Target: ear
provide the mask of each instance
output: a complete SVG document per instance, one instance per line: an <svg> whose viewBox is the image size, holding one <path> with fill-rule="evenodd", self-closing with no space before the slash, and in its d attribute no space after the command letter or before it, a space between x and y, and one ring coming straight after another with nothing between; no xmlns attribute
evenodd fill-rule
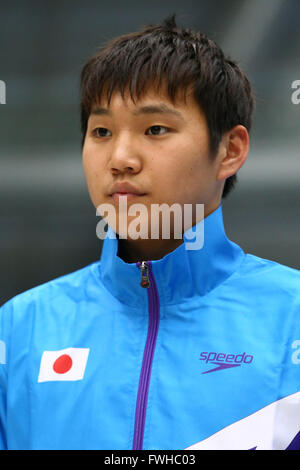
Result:
<svg viewBox="0 0 300 470"><path fill-rule="evenodd" d="M217 180L223 180L235 174L239 170L246 160L249 152L249 135L247 130L243 125L238 125L223 135L219 148L218 155L218 165Z"/></svg>

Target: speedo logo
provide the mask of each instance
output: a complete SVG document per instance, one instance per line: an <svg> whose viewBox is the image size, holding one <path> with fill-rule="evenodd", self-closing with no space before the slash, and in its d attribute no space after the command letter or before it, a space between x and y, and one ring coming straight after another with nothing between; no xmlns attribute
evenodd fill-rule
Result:
<svg viewBox="0 0 300 470"><path fill-rule="evenodd" d="M202 372L202 374L218 371L231 368L238 367L245 364L249 364L253 362L253 356L245 353L234 355L235 354L230 354L214 352L201 352L199 360L203 361L207 364L213 364L217 366L211 369Z"/></svg>

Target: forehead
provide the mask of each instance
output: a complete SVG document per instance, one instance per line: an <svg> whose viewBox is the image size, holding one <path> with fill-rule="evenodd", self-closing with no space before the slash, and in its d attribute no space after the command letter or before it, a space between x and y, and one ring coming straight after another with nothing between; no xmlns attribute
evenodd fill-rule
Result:
<svg viewBox="0 0 300 470"><path fill-rule="evenodd" d="M92 104L91 111L91 115L103 115L112 116L114 109L126 108L127 111L131 112L133 116L138 116L148 114L161 114L184 119L184 117L193 113L199 114L203 117L199 106L194 97L193 90L178 90L174 98L169 95L165 87L158 88L150 87L138 96L130 94L128 89L122 93L120 90L114 90L110 97L105 92Z"/></svg>

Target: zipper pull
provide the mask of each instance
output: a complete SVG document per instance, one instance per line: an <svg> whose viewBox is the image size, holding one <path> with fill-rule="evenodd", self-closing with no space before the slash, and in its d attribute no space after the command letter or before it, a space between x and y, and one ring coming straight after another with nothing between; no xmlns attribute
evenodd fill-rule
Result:
<svg viewBox="0 0 300 470"><path fill-rule="evenodd" d="M149 288L150 287L149 272L149 267L146 261L142 261L140 266L141 274L141 281L140 283L141 287L145 288Z"/></svg>

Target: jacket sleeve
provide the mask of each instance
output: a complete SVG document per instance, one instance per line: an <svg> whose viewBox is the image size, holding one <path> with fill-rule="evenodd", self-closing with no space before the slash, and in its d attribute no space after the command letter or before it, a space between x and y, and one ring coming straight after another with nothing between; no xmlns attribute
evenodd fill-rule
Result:
<svg viewBox="0 0 300 470"><path fill-rule="evenodd" d="M6 450L7 448L6 430L7 426L6 422L7 410L7 361L8 353L7 349L8 343L8 333L6 325L8 325L8 319L10 307L8 302L0 308L0 450Z"/></svg>

